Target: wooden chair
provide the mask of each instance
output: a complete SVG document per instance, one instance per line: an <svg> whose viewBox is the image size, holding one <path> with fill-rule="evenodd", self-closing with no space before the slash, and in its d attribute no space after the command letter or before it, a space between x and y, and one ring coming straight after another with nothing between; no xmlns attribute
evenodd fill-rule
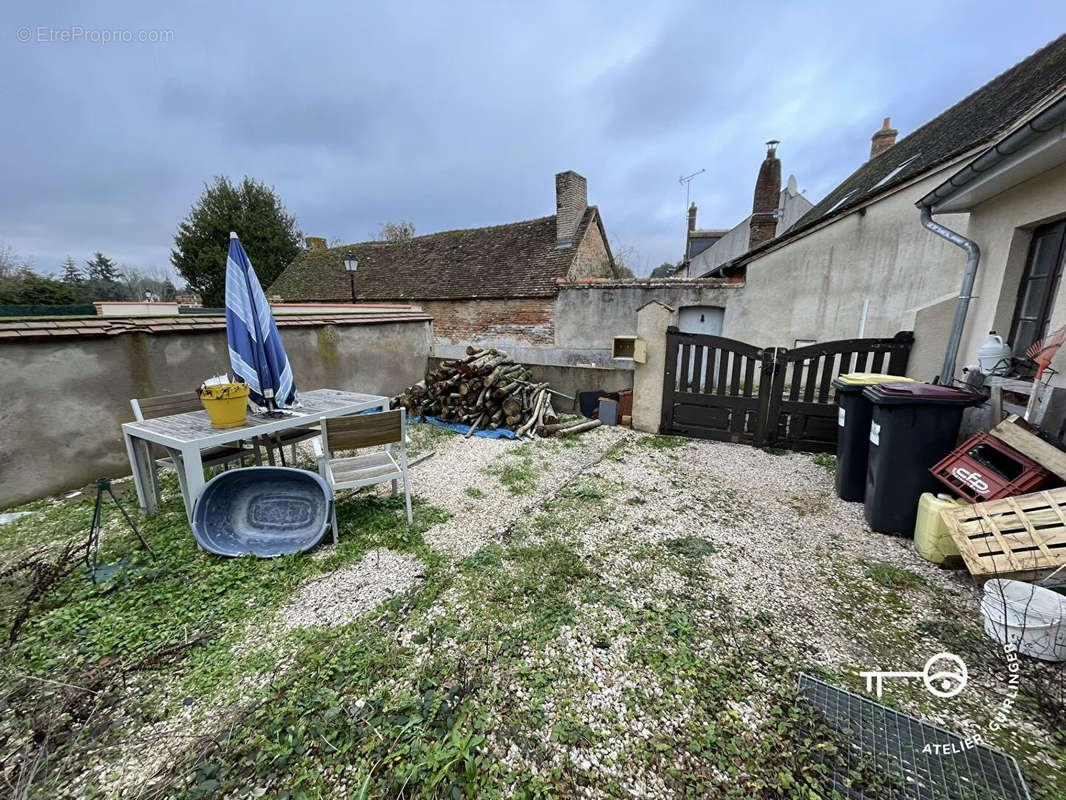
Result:
<svg viewBox="0 0 1066 800"><path fill-rule="evenodd" d="M133 399L129 401L137 421L202 410L203 406L195 391L175 394ZM207 448L201 453L204 468L228 464L234 462L243 463L243 459L250 456L255 459L256 465L260 463L258 448L236 442L236 443ZM180 483L184 484L184 472L174 464L170 456L153 458L153 445L145 443L148 449L148 462L151 467L151 478L157 502L161 502L161 495L158 477L158 466L173 468L177 471ZM183 495L186 489L182 486Z"/></svg>
<svg viewBox="0 0 1066 800"><path fill-rule="evenodd" d="M397 480L403 480L408 525L412 523L412 517L406 451L406 410L402 409L370 414L356 414L323 421L321 438L312 441L321 476L335 489L354 489L391 480L393 496L397 493ZM334 458L336 451L373 447L384 444L384 450L343 458ZM331 522L334 544L339 540L335 500ZM394 457L398 450L399 461Z"/></svg>

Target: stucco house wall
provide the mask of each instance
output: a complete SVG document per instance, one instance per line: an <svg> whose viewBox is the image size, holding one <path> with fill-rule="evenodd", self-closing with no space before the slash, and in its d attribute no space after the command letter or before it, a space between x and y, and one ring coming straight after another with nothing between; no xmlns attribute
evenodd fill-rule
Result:
<svg viewBox="0 0 1066 800"><path fill-rule="evenodd" d="M1009 334L1020 282L1027 258L1033 229L1066 216L1066 163L1027 181L976 206L969 215L968 236L978 243L982 253L975 285L975 298L971 303L959 355L959 365L975 362L976 349L983 343L989 330L995 329L1006 338ZM1049 332L1066 324L1066 288L1060 284L1049 324ZM1066 352L1061 351L1051 366L1060 372L1051 379L1052 385L1066 388ZM955 262L962 264L966 256L956 249Z"/></svg>
<svg viewBox="0 0 1066 800"><path fill-rule="evenodd" d="M168 330L161 326L131 326L130 332L90 335L56 327L57 335L39 327L16 336L0 338L0 374L12 377L17 386L0 406L0 425L6 433L0 443L0 508L85 485L102 476L115 477L130 474L120 424L134 420L129 399L194 390L201 380L226 370L229 363L224 319L211 330ZM310 324L279 318L278 325L299 389L333 388L391 396L424 376L432 342L432 322L422 314L409 314L410 320L370 323L348 319ZM55 326L71 325L60 320Z"/></svg>
<svg viewBox="0 0 1066 800"><path fill-rule="evenodd" d="M746 286L726 307L722 335L763 345L793 346L797 340L824 341L857 337L865 299L870 300L863 336L890 336L902 329L907 314L937 301L960 286L965 262L957 248L922 228L915 202L951 172L951 165L838 219L762 254L747 264ZM966 235L968 215L945 215L940 222Z"/></svg>

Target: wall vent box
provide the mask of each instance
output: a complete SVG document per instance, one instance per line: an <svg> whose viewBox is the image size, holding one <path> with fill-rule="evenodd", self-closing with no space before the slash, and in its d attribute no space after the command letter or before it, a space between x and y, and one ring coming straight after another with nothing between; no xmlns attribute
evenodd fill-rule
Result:
<svg viewBox="0 0 1066 800"><path fill-rule="evenodd" d="M637 363L646 363L647 357L646 341L635 336L617 336L613 338L612 358L622 358L631 359Z"/></svg>

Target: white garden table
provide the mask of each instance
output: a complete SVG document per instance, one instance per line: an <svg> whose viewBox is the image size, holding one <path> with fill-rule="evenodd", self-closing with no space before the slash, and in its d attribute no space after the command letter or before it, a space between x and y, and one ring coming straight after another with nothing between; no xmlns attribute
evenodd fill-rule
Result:
<svg viewBox="0 0 1066 800"><path fill-rule="evenodd" d="M249 413L243 426L224 429L214 429L205 410L122 424L122 430L140 505L148 515L155 514L155 494L150 482L150 446L144 446L144 442L155 443L165 448L173 460L178 474L187 514L190 522L195 501L204 484L201 450L214 446L271 435L286 430L315 424L327 419L374 409L388 410L389 397L328 389L320 389L300 393L301 407L275 419Z"/></svg>

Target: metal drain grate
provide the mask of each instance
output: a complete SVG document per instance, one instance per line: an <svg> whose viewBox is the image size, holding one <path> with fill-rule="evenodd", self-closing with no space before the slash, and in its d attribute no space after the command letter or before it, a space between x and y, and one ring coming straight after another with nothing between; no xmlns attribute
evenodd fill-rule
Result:
<svg viewBox="0 0 1066 800"><path fill-rule="evenodd" d="M977 745L956 734L801 673L796 689L824 719L829 728L841 734L847 747L844 765L830 766L833 789L848 800L873 800L873 796L916 800L1032 800L1014 758L984 745ZM870 796L848 784L848 774L864 765L893 778L890 786Z"/></svg>

